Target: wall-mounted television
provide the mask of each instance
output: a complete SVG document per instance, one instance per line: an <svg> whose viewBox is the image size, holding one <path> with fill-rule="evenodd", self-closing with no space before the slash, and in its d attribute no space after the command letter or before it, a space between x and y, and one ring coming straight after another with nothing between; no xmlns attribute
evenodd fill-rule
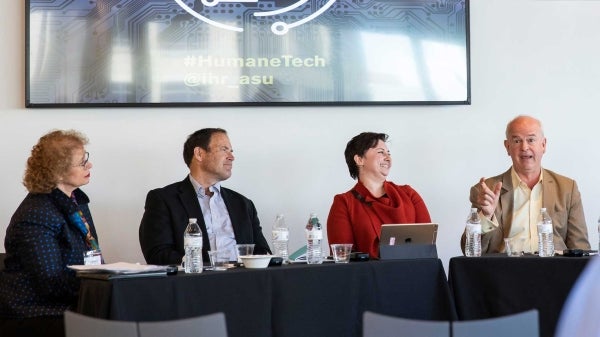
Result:
<svg viewBox="0 0 600 337"><path fill-rule="evenodd" d="M469 0L136 0L26 0L26 107L41 107L276 105L466 104L470 103L469 27Z"/></svg>

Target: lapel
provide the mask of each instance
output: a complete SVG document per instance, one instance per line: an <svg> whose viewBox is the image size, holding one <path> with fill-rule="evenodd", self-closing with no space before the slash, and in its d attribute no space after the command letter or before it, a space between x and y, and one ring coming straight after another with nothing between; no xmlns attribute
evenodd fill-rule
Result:
<svg viewBox="0 0 600 337"><path fill-rule="evenodd" d="M556 188L556 183L554 178L548 171L544 169L543 172L542 189L543 187L542 198L542 207L546 208L551 216L554 212L554 205L556 205L556 195L557 197Z"/></svg>
<svg viewBox="0 0 600 337"><path fill-rule="evenodd" d="M201 209L199 203L197 199L197 194L191 182L187 176L184 180L179 183L178 194L179 199L189 218L195 218L198 220L198 224L205 230L206 227L204 221Z"/></svg>
<svg viewBox="0 0 600 337"><path fill-rule="evenodd" d="M498 223L503 225L504 228L502 230L505 237L510 233L512 221L513 209L513 191L514 187L512 185L511 168L502 175L502 189L500 199L500 219L498 219Z"/></svg>

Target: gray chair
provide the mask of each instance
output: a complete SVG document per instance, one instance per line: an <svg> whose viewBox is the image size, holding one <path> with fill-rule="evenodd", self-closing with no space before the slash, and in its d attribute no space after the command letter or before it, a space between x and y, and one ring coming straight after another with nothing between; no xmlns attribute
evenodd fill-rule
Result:
<svg viewBox="0 0 600 337"><path fill-rule="evenodd" d="M465 321L457 321L452 323L452 337L479 337L483 336L490 337L539 337L539 324L538 311L535 309L523 312L494 318Z"/></svg>
<svg viewBox="0 0 600 337"><path fill-rule="evenodd" d="M139 322L139 329L140 337L187 337L191 336L200 337L227 337L225 314L221 312L192 318L168 321L150 322Z"/></svg>
<svg viewBox="0 0 600 337"><path fill-rule="evenodd" d="M65 331L65 337L138 337L138 325L136 322L114 321L96 318L83 315L68 310L64 313Z"/></svg>
<svg viewBox="0 0 600 337"><path fill-rule="evenodd" d="M365 311L363 317L363 337L386 337L390 336L407 337L450 337L450 322L446 321L431 321L411 319L402 318L389 316L367 311Z"/></svg>

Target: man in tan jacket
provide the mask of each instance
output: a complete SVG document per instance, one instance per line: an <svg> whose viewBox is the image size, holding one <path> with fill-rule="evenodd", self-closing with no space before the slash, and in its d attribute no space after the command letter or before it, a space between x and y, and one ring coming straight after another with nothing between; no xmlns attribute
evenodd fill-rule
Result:
<svg viewBox="0 0 600 337"><path fill-rule="evenodd" d="M512 161L512 167L502 174L488 179L483 178L470 189L470 199L472 206L477 208L482 222L482 253L497 253L505 251L504 238L521 238L526 246L525 251L536 252L538 243L537 226L541 208L546 208L553 222L554 246L557 251L568 249L590 249L581 197L576 182L569 178L542 168L541 161L546 149L546 142L540 121L530 116L519 116L508 123L504 145ZM465 235L462 236L461 245L464 251Z"/></svg>

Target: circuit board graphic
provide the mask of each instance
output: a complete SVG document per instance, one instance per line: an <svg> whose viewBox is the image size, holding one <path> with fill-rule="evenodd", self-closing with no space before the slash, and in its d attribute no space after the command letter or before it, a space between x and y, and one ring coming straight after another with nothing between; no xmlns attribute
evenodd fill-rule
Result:
<svg viewBox="0 0 600 337"><path fill-rule="evenodd" d="M237 0L27 0L27 106L174 104L192 105L215 104L339 104L468 102L468 0L395 1L391 0Z"/></svg>

